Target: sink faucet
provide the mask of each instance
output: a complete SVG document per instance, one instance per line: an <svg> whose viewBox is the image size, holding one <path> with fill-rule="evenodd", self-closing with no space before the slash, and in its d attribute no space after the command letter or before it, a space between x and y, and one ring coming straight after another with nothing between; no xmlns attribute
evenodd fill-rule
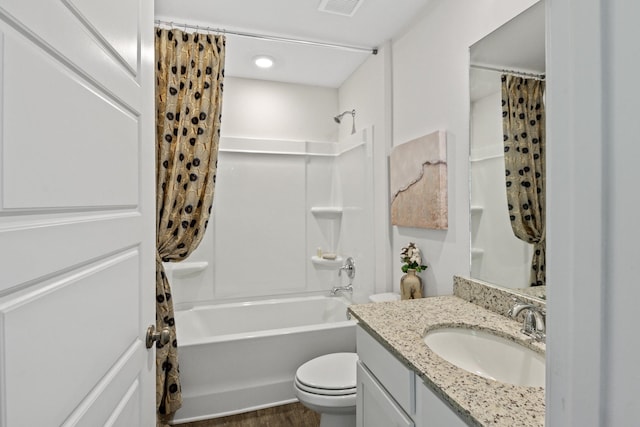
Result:
<svg viewBox="0 0 640 427"><path fill-rule="evenodd" d="M526 310L523 325L522 332L527 335L534 338L535 340L544 342L546 337L545 312L538 307L521 301L514 297L514 304L507 313L508 316L515 318L524 310Z"/></svg>
<svg viewBox="0 0 640 427"><path fill-rule="evenodd" d="M355 262L352 257L348 257L346 260L344 265L339 268L338 273L339 278L343 272L341 271L346 271L347 276L349 279L349 284L346 286L341 286L333 287L329 294L334 297L339 292L347 292L351 294L353 293L353 288L352 283L355 276Z"/></svg>

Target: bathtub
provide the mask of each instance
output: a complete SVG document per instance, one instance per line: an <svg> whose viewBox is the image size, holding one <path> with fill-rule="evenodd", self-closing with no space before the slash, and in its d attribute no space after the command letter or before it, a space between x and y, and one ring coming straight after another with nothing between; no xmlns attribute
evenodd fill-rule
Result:
<svg viewBox="0 0 640 427"><path fill-rule="evenodd" d="M183 405L174 418L174 424L224 416L294 402L293 381L296 369L303 363L317 356L334 352L355 352L355 320L348 320L346 311L350 301L342 297L313 296L300 298L288 298L240 303L216 304L175 311L178 333L178 347L183 398Z"/></svg>

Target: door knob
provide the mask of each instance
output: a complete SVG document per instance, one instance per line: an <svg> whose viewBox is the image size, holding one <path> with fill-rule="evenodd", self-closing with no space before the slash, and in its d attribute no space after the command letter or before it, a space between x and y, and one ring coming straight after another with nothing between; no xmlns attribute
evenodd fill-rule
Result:
<svg viewBox="0 0 640 427"><path fill-rule="evenodd" d="M170 341L170 330L167 326L160 331L156 331L154 325L150 325L147 330L146 337L146 348L149 349L153 346L153 343L157 341L161 345L159 346L163 346Z"/></svg>

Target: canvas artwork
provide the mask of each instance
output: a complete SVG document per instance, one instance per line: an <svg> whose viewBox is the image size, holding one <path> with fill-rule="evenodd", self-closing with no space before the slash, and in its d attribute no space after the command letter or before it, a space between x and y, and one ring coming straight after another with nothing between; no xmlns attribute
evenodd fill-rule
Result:
<svg viewBox="0 0 640 427"><path fill-rule="evenodd" d="M448 229L447 174L446 151L446 132L440 130L394 147L391 153L390 160L391 217L392 225L432 229Z"/></svg>

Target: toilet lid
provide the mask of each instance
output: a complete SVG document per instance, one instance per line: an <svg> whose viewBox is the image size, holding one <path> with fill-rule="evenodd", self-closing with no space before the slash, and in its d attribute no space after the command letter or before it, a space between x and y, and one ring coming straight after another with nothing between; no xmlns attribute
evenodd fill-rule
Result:
<svg viewBox="0 0 640 427"><path fill-rule="evenodd" d="M324 355L311 360L299 367L296 373L296 380L306 388L310 388L318 390L342 390L344 391L356 388L356 363L358 358L356 353L334 353L332 354Z"/></svg>
<svg viewBox="0 0 640 427"><path fill-rule="evenodd" d="M294 380L296 388L303 391L317 395L328 396L345 396L355 394L358 392L356 387L344 389L323 389L311 387L305 385L300 382L297 377Z"/></svg>

